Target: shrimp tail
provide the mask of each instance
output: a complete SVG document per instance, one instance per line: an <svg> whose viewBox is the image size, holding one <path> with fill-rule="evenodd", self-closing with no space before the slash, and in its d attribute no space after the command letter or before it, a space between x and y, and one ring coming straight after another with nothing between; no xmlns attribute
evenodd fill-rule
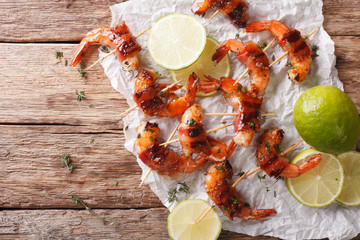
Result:
<svg viewBox="0 0 360 240"><path fill-rule="evenodd" d="M303 174L317 166L321 161L321 154L318 154L314 156L307 161L298 166L294 164L289 163L282 171L280 175L280 176L288 178L292 178L297 177Z"/></svg>
<svg viewBox="0 0 360 240"><path fill-rule="evenodd" d="M191 11L195 14L202 15L204 13L213 5L214 1L215 0L195 0L192 6Z"/></svg>
<svg viewBox="0 0 360 240"><path fill-rule="evenodd" d="M203 76L209 81L200 81L199 86L199 91L203 92L204 93L209 93L213 92L217 90L221 87L221 82L218 80L209 76Z"/></svg>
<svg viewBox="0 0 360 240"><path fill-rule="evenodd" d="M86 35L81 41L77 47L72 57L70 62L72 66L76 66L81 60L82 58L85 54L90 45L94 43L100 42L99 38L98 36L102 34L104 28L100 27L95 29L94 29L86 34Z"/></svg>
<svg viewBox="0 0 360 240"><path fill-rule="evenodd" d="M238 54L245 49L246 45L240 41L234 39L230 39L225 41L217 48L217 49L215 53L214 53L212 57L212 61L214 61L216 65L217 64L225 57L229 50L230 51L237 54Z"/></svg>

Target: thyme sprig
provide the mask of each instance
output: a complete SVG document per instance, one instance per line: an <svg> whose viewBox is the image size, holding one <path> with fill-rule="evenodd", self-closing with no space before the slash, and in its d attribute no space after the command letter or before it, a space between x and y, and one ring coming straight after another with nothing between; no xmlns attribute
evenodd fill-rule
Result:
<svg viewBox="0 0 360 240"><path fill-rule="evenodd" d="M86 210L90 212L91 215L95 216L100 219L103 223L104 225L109 224L107 225L112 225L116 223L117 222L108 220L94 212L91 208L86 202L75 195L72 195L71 198L71 200L75 202L77 204L83 206Z"/></svg>
<svg viewBox="0 0 360 240"><path fill-rule="evenodd" d="M190 192L190 190L188 186L185 182L181 183L176 183L178 184L175 188L168 191L168 197L167 199L169 203L173 202L178 200L177 195L177 193L181 192L188 193Z"/></svg>
<svg viewBox="0 0 360 240"><path fill-rule="evenodd" d="M61 156L62 160L61 161L65 166L65 168L69 170L70 173L72 173L73 169L77 166L72 163L71 162L70 155L68 154L62 154Z"/></svg>
<svg viewBox="0 0 360 240"><path fill-rule="evenodd" d="M86 99L85 92L86 91L82 91L78 92L78 90L75 90L75 94L77 95L77 101L79 101L79 102L83 100L85 97Z"/></svg>

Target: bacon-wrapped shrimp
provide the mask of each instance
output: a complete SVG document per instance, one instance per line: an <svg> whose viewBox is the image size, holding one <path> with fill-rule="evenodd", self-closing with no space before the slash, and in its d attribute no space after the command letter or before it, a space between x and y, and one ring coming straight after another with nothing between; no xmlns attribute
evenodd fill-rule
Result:
<svg viewBox="0 0 360 240"><path fill-rule="evenodd" d="M250 82L247 91L255 95L260 94L267 86L269 82L270 78L270 74L269 61L262 49L260 49L258 45L252 41L251 41L246 44L240 41L232 39L229 39L222 43L217 49L215 53L212 57L212 59L216 64L219 63L228 52L229 50L237 55L237 59L248 69L250 76L251 81Z"/></svg>
<svg viewBox="0 0 360 240"><path fill-rule="evenodd" d="M232 178L233 174L232 168L229 162L227 160L221 163L216 163L209 169L207 177L206 176L207 193L214 202L223 212L230 220L233 220L233 217L238 217L247 220L263 218L273 214L277 213L275 209L262 209L252 210L249 204L245 202L241 195L231 186L229 182Z"/></svg>
<svg viewBox="0 0 360 240"><path fill-rule="evenodd" d="M260 167L262 169L271 177L277 177L279 176L289 178L297 177L306 172L310 170L319 164L321 160L321 154L318 154L313 157L299 166L290 163L287 159L283 157L278 154L278 145L283 141L284 131L281 129L276 128L266 131L261 137L258 144L257 151L257 160Z"/></svg>
<svg viewBox="0 0 360 240"><path fill-rule="evenodd" d="M195 156L194 158L188 157L183 154L179 155L163 146L160 146L158 141L156 138L160 131L159 127L156 123L142 122L137 129L137 135L136 144L140 159L149 167L160 175L163 175L175 178L185 173L189 173L193 172L201 166L206 162L206 158L201 156Z"/></svg>
<svg viewBox="0 0 360 240"><path fill-rule="evenodd" d="M236 109L239 109L239 114L235 118L233 122L235 131L234 141L239 145L242 145L246 147L250 145L253 138L254 134L261 131L260 126L260 115L259 111L262 103L263 98L260 96L255 96L247 92L246 88L243 88L241 84L237 83L232 79L227 77L222 77L220 81L211 77L207 76L210 81L208 82L213 82L214 86L218 86L220 82L220 88L225 92L224 97L229 104Z"/></svg>
<svg viewBox="0 0 360 240"><path fill-rule="evenodd" d="M179 133L179 140L182 146L183 153L190 158L194 154L206 157L206 159L212 161L217 162L225 160L227 155L227 145L217 140L207 136L206 132L202 125L203 113L201 106L197 104L193 104L184 112L180 126L178 131Z"/></svg>
<svg viewBox="0 0 360 240"><path fill-rule="evenodd" d="M312 55L313 53L310 46L301 35L299 31L295 29L291 29L282 23L278 21L273 20L271 21L261 21L248 24L244 30L246 32L258 32L267 30L269 31L278 38L278 43L283 50L289 52L288 55L291 63L291 67L288 71L288 75L291 80L296 84L300 83L304 80L310 69L312 61Z"/></svg>
<svg viewBox="0 0 360 240"><path fill-rule="evenodd" d="M113 28L109 27L100 27L92 30L86 34L86 35L79 44L72 57L71 62L72 65L75 66L80 62L83 56L86 52L88 48L91 44L99 43L105 46L111 47L113 49L117 49L116 53L121 63L123 68L128 71L138 69L139 67L139 54L141 47L137 42L135 37L131 33L124 20L121 24Z"/></svg>
<svg viewBox="0 0 360 240"><path fill-rule="evenodd" d="M174 116L184 113L186 109L190 106L195 98L197 93L199 80L195 73L191 74L188 81L185 95L183 97L179 97L172 92L182 87L180 85L176 85L170 89L166 91L160 91L164 88L168 86L167 84L158 84L156 80L157 80L157 75L155 71L142 68L139 73L136 79L135 84L135 93L133 94L133 98L137 105L146 115L163 117Z"/></svg>
<svg viewBox="0 0 360 240"><path fill-rule="evenodd" d="M240 28L241 28L245 27L248 20L247 11L248 7L246 2L243 0L195 0L192 6L192 11L196 14L200 15L204 14L207 10L213 6L218 8L234 25Z"/></svg>

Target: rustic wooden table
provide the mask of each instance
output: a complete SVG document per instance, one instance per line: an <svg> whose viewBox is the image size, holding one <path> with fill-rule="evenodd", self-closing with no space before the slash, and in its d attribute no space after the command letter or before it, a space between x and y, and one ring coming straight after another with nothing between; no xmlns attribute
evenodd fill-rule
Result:
<svg viewBox="0 0 360 240"><path fill-rule="evenodd" d="M31 0L1 0L0 5L0 48L2 53L0 57L0 165L0 239L47 239L51 238L74 239L97 238L120 239L168 239L166 224L168 212L148 186L138 187L141 171L133 155L124 149L123 123L115 115L128 108L124 98L112 88L100 65L88 71L86 79L79 76L78 69L65 65L65 59L69 59L77 44L88 30L98 26L108 26L111 21L109 6L122 1L108 0L101 1L91 0ZM346 91L360 110L360 59L360 2L356 0L324 0L325 28L336 43L337 69ZM105 227L99 219L71 200L73 194L84 200L100 215L117 223ZM267 237L250 237L246 235L223 231L219 239L270 239ZM68 153L76 167L71 174L63 167L60 156L64 153ZM97 47L93 45L85 56L85 62L92 63L98 58ZM75 90L85 91L86 98L79 103L76 98ZM57 51L62 51L65 57L59 64L55 56Z"/></svg>

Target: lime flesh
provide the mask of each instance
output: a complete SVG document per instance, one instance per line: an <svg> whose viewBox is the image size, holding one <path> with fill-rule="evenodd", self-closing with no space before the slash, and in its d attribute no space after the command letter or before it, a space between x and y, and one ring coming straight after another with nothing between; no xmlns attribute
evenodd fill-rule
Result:
<svg viewBox="0 0 360 240"><path fill-rule="evenodd" d="M333 155L319 152L313 149L308 149L301 153L290 162L299 166L303 162L308 160L315 155L320 153L322 158L320 163L314 168L296 178L287 178L286 180L287 186L292 195L302 204L311 207L324 207L334 202L340 194L342 190L344 182L344 172L340 161Z"/></svg>
<svg viewBox="0 0 360 240"><path fill-rule="evenodd" d="M189 66L197 60L201 54L206 44L206 32L204 26L192 16L184 14L170 14L159 19L152 27L148 40L148 49L151 57L156 63L165 68L172 70L178 70Z"/></svg>

